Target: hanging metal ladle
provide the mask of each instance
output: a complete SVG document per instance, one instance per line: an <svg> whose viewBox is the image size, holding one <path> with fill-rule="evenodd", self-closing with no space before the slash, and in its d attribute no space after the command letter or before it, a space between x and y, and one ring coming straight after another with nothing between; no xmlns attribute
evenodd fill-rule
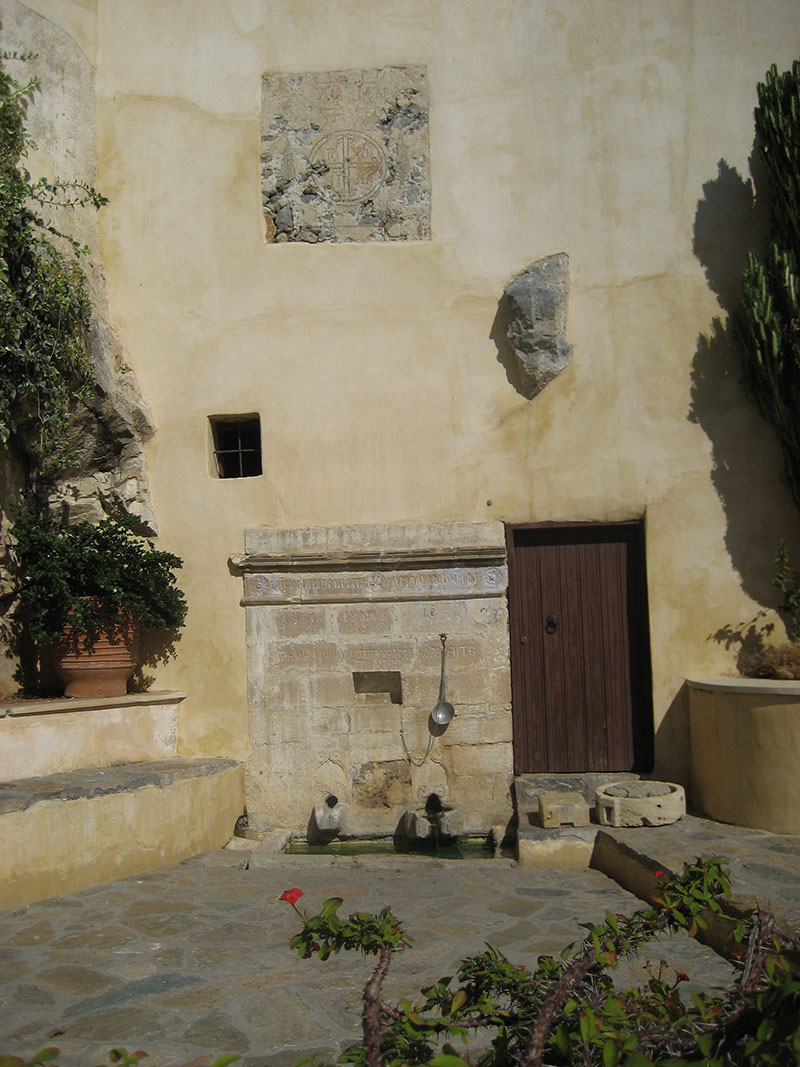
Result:
<svg viewBox="0 0 800 1067"><path fill-rule="evenodd" d="M445 726L453 719L455 712L453 705L446 700L445 678L446 634L442 633L440 636L442 647L441 670L439 694L439 698L437 703L431 713L431 719L436 725Z"/></svg>

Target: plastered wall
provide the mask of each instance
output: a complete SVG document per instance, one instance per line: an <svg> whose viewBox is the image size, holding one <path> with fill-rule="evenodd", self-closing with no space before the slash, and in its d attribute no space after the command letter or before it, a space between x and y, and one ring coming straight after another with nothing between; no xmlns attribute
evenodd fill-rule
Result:
<svg viewBox="0 0 800 1067"><path fill-rule="evenodd" d="M631 0L607 5L585 0L329 0L173 0L32 0L20 6L72 41L89 60L95 84L97 185L111 201L100 216L100 253L108 282L109 313L158 426L146 453L162 545L182 555L190 614L177 659L158 671L158 686L188 691L179 716L180 752L248 756L244 609L227 564L249 526L292 528L361 523L616 520L645 516L656 736L656 770L683 781L689 770L684 678L734 669L737 643L723 632L749 620L771 599L771 561L780 535L798 543L798 522L778 479L779 454L768 429L740 391L737 353L712 321L732 308L739 261L759 229L747 184L756 82L773 61L784 69L798 53L799 29L795 0ZM263 74L378 69L395 65L425 67L429 105L430 239L317 244L267 241L261 191L260 107ZM535 259L562 251L570 255L569 335L575 353L567 369L531 402L514 390L498 302L507 281ZM256 479L218 480L210 459L208 415L259 412L265 473Z"/></svg>

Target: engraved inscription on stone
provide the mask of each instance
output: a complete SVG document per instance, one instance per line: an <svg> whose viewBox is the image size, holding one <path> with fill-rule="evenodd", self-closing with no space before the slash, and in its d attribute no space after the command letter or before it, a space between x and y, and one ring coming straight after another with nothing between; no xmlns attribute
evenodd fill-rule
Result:
<svg viewBox="0 0 800 1067"><path fill-rule="evenodd" d="M470 665L476 662L480 657L480 651L478 645L473 642L455 640L447 643L447 660L452 666L466 664ZM419 654L420 665L427 667L434 666L440 661L441 649L431 644L420 647Z"/></svg>
<svg viewBox="0 0 800 1067"><path fill-rule="evenodd" d="M399 643L390 645L358 645L347 648L344 654L344 659L347 665L359 670L399 670L408 666L412 659L413 651L411 643Z"/></svg>
<svg viewBox="0 0 800 1067"><path fill-rule="evenodd" d="M421 240L430 238L430 188L428 142L428 102L426 69L420 65L379 69L263 75L262 84L261 131L261 167L262 197L267 241L282 242Z"/></svg>
<svg viewBox="0 0 800 1067"><path fill-rule="evenodd" d="M503 595L508 584L505 567L485 567L465 568L455 567L436 570L326 574L300 574L270 573L245 576L245 600L248 604L261 603L290 603L388 601L431 599L455 599Z"/></svg>
<svg viewBox="0 0 800 1067"><path fill-rule="evenodd" d="M277 662L280 667L333 668L339 663L339 652L335 645L320 643L310 644L294 643L280 646L276 649L277 657Z"/></svg>
<svg viewBox="0 0 800 1067"><path fill-rule="evenodd" d="M338 630L342 634L388 634L392 628L392 613L390 608L383 606L369 606L367 607L350 607L338 609L336 616ZM322 610L320 609L305 609L309 610Z"/></svg>

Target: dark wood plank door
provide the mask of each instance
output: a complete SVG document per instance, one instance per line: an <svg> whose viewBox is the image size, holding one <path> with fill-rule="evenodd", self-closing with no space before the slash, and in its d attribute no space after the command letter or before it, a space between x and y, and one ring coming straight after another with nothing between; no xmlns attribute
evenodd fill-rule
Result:
<svg viewBox="0 0 800 1067"><path fill-rule="evenodd" d="M652 745L652 711L642 530L639 523L521 527L508 530L509 566L509 597L515 773L599 771L646 769Z"/></svg>

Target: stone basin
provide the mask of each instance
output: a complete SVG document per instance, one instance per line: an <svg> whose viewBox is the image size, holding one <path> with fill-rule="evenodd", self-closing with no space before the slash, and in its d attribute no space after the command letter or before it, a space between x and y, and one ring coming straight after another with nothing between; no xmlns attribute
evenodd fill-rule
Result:
<svg viewBox="0 0 800 1067"><path fill-rule="evenodd" d="M676 822L686 813L685 789L679 784L653 781L625 781L600 787L595 792L597 818L601 825L621 827L650 826L664 825Z"/></svg>

